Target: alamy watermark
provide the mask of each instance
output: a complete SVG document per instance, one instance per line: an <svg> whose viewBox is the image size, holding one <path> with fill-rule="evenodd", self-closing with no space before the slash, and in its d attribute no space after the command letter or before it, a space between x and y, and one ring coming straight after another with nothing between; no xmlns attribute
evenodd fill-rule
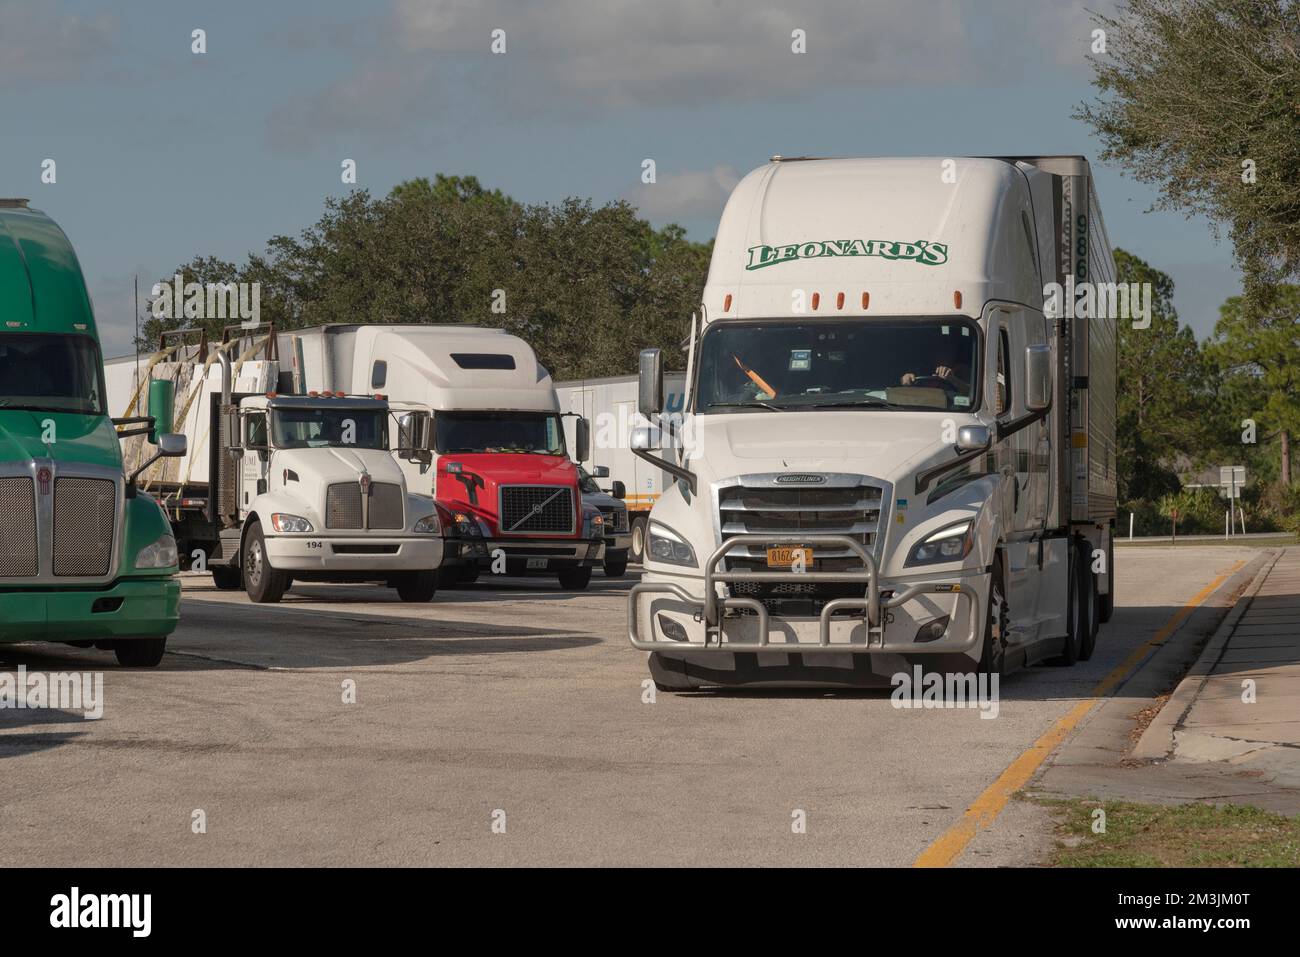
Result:
<svg viewBox="0 0 1300 957"><path fill-rule="evenodd" d="M890 678L894 690L891 695L891 705L898 709L978 709L981 719L993 719L999 715L999 675L995 673L928 672L918 663L911 672L897 672Z"/></svg>
<svg viewBox="0 0 1300 957"><path fill-rule="evenodd" d="M211 283L185 282L183 275L178 273L171 282L156 283L152 288L152 300L151 313L155 319L239 319L241 324L250 328L260 324L260 283Z"/></svg>
<svg viewBox="0 0 1300 957"><path fill-rule="evenodd" d="M104 706L103 673L28 672L24 665L20 665L16 674L0 672L0 709L53 709L69 711L82 711L86 720L102 719Z"/></svg>

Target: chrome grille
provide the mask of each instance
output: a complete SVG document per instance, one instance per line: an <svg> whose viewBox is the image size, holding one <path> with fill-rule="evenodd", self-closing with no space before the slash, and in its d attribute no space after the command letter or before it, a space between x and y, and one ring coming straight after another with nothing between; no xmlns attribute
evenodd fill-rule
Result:
<svg viewBox="0 0 1300 957"><path fill-rule="evenodd" d="M874 552L881 521L884 490L880 485L859 485L782 487L765 484L761 486L732 485L718 489L719 525L723 541L738 534L839 534L859 540L868 552ZM759 598L764 601L801 599L807 607L769 607L771 612L817 614L821 601L862 594L862 585L789 581L772 583L734 583L729 586L733 595ZM813 564L809 571L835 571L861 568L861 562L849 549L817 546L813 551ZM732 570L768 570L766 550L762 545L738 546L727 553L726 566Z"/></svg>
<svg viewBox="0 0 1300 957"><path fill-rule="evenodd" d="M370 488L370 497L368 507L368 527L372 529L400 529L404 527L403 504L404 497L400 486L389 483L373 483Z"/></svg>
<svg viewBox="0 0 1300 957"><path fill-rule="evenodd" d="M328 485L326 504L326 527L332 529L359 529L363 528L361 492L360 484L356 482L347 482Z"/></svg>
<svg viewBox="0 0 1300 957"><path fill-rule="evenodd" d="M107 480L72 477L56 477L54 484L53 575L69 577L94 577L107 575L111 569L116 521L117 492L115 483Z"/></svg>
<svg viewBox="0 0 1300 957"><path fill-rule="evenodd" d="M519 534L572 533L576 530L572 488L561 486L502 486L500 492L500 530L503 535Z"/></svg>
<svg viewBox="0 0 1300 957"><path fill-rule="evenodd" d="M0 477L0 577L12 577L35 576L37 571L36 515L33 480L27 477Z"/></svg>

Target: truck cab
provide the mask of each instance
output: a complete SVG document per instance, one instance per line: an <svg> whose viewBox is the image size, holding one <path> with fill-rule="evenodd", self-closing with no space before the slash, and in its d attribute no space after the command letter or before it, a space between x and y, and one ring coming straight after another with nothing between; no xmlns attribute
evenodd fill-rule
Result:
<svg viewBox="0 0 1300 957"><path fill-rule="evenodd" d="M433 596L442 555L441 525L430 496L408 492L403 473L389 449L389 406L385 400L369 396L271 394L241 399L235 412L240 443L227 452L238 459L237 505L241 544L238 568L249 596L256 602L276 601L295 579L307 581L379 581L394 587L405 601L427 601Z"/></svg>
<svg viewBox="0 0 1300 957"><path fill-rule="evenodd" d="M145 434L155 449L151 460L184 454L184 437L169 434L170 408L122 422L120 432L109 419L98 330L77 259L66 236L52 220L20 200L0 200L0 356L0 642L53 641L112 650L125 666L155 666L162 660L167 638L177 626L180 592L176 543L160 506L135 486L138 473L124 475L119 439L126 434Z"/></svg>
<svg viewBox="0 0 1300 957"><path fill-rule="evenodd" d="M988 158L956 159L956 182L944 182L941 158L777 160L742 179L723 211L702 304L691 328L686 410L662 427L638 427L630 439L635 452L675 476L649 515L643 581L631 590L631 642L649 654L650 674L666 690L728 684L884 685L913 667L986 676L1045 659L1071 663L1091 655L1109 586L1109 548L1114 515L1114 316L1068 321L1045 310L1046 283L1113 278L1113 266L1085 160L1076 157ZM653 422L664 412L662 355L643 352L638 410Z"/></svg>

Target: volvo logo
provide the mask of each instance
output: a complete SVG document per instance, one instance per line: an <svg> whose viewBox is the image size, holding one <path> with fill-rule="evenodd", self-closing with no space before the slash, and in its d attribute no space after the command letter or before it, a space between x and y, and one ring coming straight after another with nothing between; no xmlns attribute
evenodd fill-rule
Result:
<svg viewBox="0 0 1300 957"><path fill-rule="evenodd" d="M821 474L809 473L786 473L776 477L775 482L779 484L797 484L801 485L822 484L826 482L826 476Z"/></svg>

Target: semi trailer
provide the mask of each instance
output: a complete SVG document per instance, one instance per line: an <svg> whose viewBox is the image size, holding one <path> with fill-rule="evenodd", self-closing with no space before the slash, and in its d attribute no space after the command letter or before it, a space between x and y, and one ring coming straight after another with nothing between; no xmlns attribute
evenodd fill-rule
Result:
<svg viewBox="0 0 1300 957"><path fill-rule="evenodd" d="M170 518L185 567L209 571L218 589L243 589L255 603L278 602L294 582L377 582L395 589L402 601L423 602L433 598L443 551L441 523L431 496L411 492L390 448L391 410L383 394L283 390L274 330L231 326L215 344L199 329L169 330L143 365L130 357L109 363L109 401L129 411L162 382L174 386L177 419L190 441L190 455L143 468L143 482L158 495ZM398 454L428 459L428 416L408 417L405 435L412 444Z"/></svg>
<svg viewBox="0 0 1300 957"><path fill-rule="evenodd" d="M158 502L138 489L139 466L127 475L119 442L134 437L143 445L143 464L185 454L185 438L170 431L170 396L161 388L144 414L114 424L109 417L102 357L95 318L78 261L68 238L50 218L17 199L0 199L0 362L0 642L49 641L113 650L122 666L157 666L179 618L178 548Z"/></svg>
<svg viewBox="0 0 1300 957"><path fill-rule="evenodd" d="M401 424L393 439L395 449L412 422L428 416L432 421L428 456L397 455L410 487L436 499L446 538L442 581L447 585L470 583L482 573L554 575L565 589L584 589L604 553L604 517L597 505L585 500L565 436L564 420L550 375L524 340L498 329L459 325L383 324L335 324L283 332L278 336L291 384L323 390L383 391ZM576 417L572 452L580 462L588 458L589 424Z"/></svg>
<svg viewBox="0 0 1300 957"><path fill-rule="evenodd" d="M635 428L631 440L637 455L674 476L649 515L644 576L629 597L629 641L647 654L651 676L664 689L736 684L884 685L916 666L979 676L1041 661L1069 664L1089 657L1114 601L1112 536L1115 511L1115 316L1088 307L1089 290L1114 282L1113 261L1087 160L1078 155L968 158L780 159L753 171L736 186L722 214L703 297L689 331L686 408L670 444L652 424ZM651 348L640 355L638 410L650 419L665 409L662 354ZM1061 289L1081 300L1062 303Z"/></svg>

